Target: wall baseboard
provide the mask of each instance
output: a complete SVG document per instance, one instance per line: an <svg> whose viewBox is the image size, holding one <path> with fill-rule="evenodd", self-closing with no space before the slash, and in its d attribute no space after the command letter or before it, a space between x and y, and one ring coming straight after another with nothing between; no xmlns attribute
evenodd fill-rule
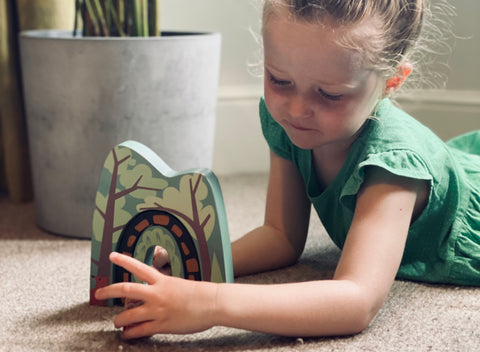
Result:
<svg viewBox="0 0 480 352"><path fill-rule="evenodd" d="M401 107L425 125L432 129L438 136L445 140L452 138L466 132L480 128L480 91L440 90L424 90L410 93L398 96L397 100Z"/></svg>
<svg viewBox="0 0 480 352"><path fill-rule="evenodd" d="M263 93L262 85L249 85L247 86L234 86L220 87L218 98L215 147L213 169L218 175L226 175L242 173L253 173L268 172L269 164L268 147L263 137L258 116L258 106L259 100ZM397 101L404 109L430 128L442 138L446 140L465 132L480 128L480 91L436 90L410 92L398 96Z"/></svg>

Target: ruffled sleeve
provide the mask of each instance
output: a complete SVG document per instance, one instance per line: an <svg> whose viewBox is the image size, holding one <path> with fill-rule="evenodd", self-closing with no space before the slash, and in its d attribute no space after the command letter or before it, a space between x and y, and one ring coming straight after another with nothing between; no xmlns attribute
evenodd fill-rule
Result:
<svg viewBox="0 0 480 352"><path fill-rule="evenodd" d="M341 196L342 200L348 199L351 196L356 196L360 187L364 180L365 168L369 166L375 166L383 169L395 175L413 179L432 181L432 176L427 162L420 157L417 153L409 150L404 150L392 150L375 154L370 154L361 162L357 166L352 174L348 179L343 188ZM354 206L352 203L349 207Z"/></svg>

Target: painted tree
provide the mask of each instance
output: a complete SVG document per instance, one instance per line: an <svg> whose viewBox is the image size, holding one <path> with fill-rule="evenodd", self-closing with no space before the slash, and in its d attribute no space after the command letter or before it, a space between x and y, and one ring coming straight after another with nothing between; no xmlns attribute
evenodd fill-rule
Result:
<svg viewBox="0 0 480 352"><path fill-rule="evenodd" d="M110 268L109 255L112 250L113 237L116 232L122 230L129 218L130 217L126 216L126 221L118 223L118 219L123 217L115 216L122 208L125 203L124 198L129 195L139 198L143 198L148 195L144 192L136 195L133 193L140 191L146 191L150 193L160 191L168 185L164 180L153 179L153 184L159 184L163 187L152 187L152 182L151 174L148 168L138 165L131 152L128 148L115 148L109 155L105 164L105 168L111 167L110 173L111 177L108 194L105 200L104 209L100 208L97 200L95 212L97 212L96 216L100 216L103 220L103 229L101 232L101 241L100 252L97 260L92 257L92 265L97 265L97 273L94 278L96 284L90 293L90 304L105 305L107 302L98 302L95 298L95 291L99 288L105 287L109 284L111 272ZM127 176L122 178L122 167L124 171L129 170ZM102 196L97 193L97 199Z"/></svg>

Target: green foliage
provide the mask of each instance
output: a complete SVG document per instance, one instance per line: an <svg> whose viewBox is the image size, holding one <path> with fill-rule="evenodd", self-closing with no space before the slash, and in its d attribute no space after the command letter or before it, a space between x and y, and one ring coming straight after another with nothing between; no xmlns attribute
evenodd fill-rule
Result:
<svg viewBox="0 0 480 352"><path fill-rule="evenodd" d="M160 35L158 22L159 16L160 0L76 0L75 5L76 9L75 14L75 23L74 34L78 27L77 20L81 19L82 25L83 36L98 36L107 37L114 36L127 37L125 36L140 37L155 36Z"/></svg>

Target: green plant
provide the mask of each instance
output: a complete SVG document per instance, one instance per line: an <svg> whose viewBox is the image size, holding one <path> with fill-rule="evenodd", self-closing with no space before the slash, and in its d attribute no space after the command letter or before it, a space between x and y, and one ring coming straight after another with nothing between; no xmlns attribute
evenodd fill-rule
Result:
<svg viewBox="0 0 480 352"><path fill-rule="evenodd" d="M159 16L160 0L75 0L75 15L74 36L76 33L81 19L82 24L82 32L83 36L134 36L143 37L160 35L158 20Z"/></svg>

